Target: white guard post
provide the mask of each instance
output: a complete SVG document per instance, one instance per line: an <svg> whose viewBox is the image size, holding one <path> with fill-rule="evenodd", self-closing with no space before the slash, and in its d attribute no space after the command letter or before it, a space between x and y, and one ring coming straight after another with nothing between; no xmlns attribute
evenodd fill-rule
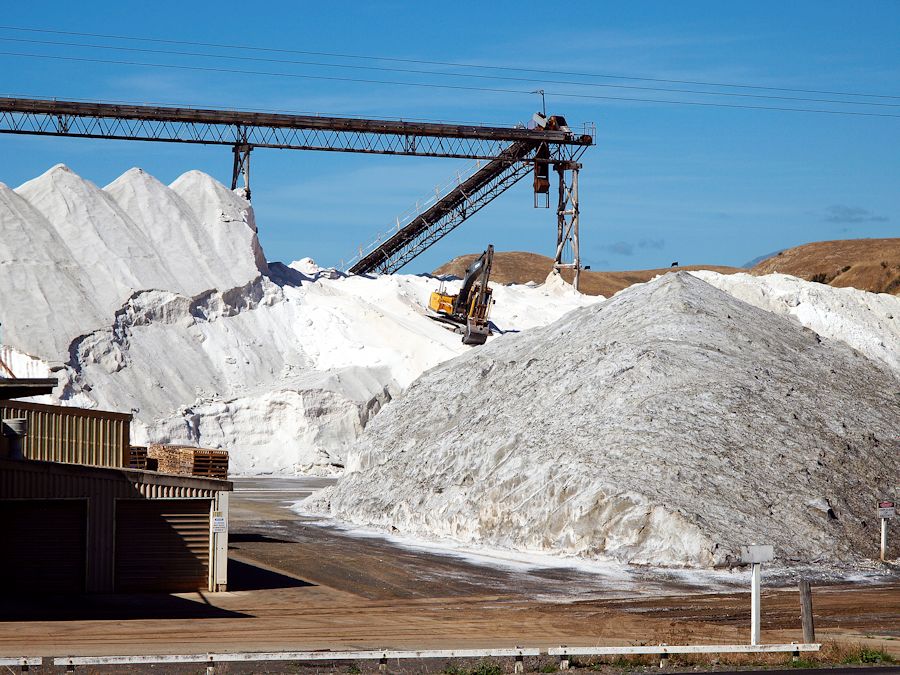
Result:
<svg viewBox="0 0 900 675"><path fill-rule="evenodd" d="M210 548L209 583L208 590L212 592L227 591L228 534L229 520L229 492L220 490L212 501L210 515Z"/></svg>
<svg viewBox="0 0 900 675"><path fill-rule="evenodd" d="M751 564L751 624L750 645L760 645L760 598L761 576L761 563L774 560L774 548L770 545L752 545L740 547L740 557L742 564Z"/></svg>
<svg viewBox="0 0 900 675"><path fill-rule="evenodd" d="M886 561L887 549L887 524L889 519L895 517L896 513L896 502L892 500L883 499L878 501L877 506L877 511L881 526L880 531L880 559L882 562Z"/></svg>

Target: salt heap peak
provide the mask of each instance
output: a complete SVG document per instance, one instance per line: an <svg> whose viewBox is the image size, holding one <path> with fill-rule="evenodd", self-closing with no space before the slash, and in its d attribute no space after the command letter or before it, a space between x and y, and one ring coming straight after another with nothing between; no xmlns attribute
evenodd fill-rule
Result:
<svg viewBox="0 0 900 675"><path fill-rule="evenodd" d="M291 262L288 267L296 271L310 279L315 279L321 271L320 267L315 262L311 257L305 257L299 260Z"/></svg>
<svg viewBox="0 0 900 675"><path fill-rule="evenodd" d="M0 319L3 323L3 337L7 344L27 345L30 353L60 357L66 354L71 336L50 329L61 325L77 333L89 329L104 315L99 303L104 289L97 289L87 280L80 278L80 265L50 222L26 200L5 185L0 184L0 300ZM63 298L81 298L81 303L57 301Z"/></svg>
<svg viewBox="0 0 900 675"><path fill-rule="evenodd" d="M685 273L676 273L627 290L602 304L575 310L554 324L486 345L427 372L372 420L348 461L348 471L335 487L300 508L325 509L342 519L425 538L449 538L463 543L592 557L608 555L632 563L701 567L727 563L743 543L773 543L780 561L848 561L873 553L872 506L875 495L897 483L900 445L900 381L889 370L836 341L825 340L791 320L753 307Z"/></svg>
<svg viewBox="0 0 900 675"><path fill-rule="evenodd" d="M234 261L239 264L242 275L257 273L268 274L268 269L265 257L257 236L257 229L253 212L248 201L203 172L193 170L181 175L169 187L188 204L200 221L207 226L208 243L209 249L207 255L215 260Z"/></svg>
<svg viewBox="0 0 900 675"><path fill-rule="evenodd" d="M61 164L12 191L4 186L0 191L0 276L0 288L10 290L0 307L7 330L7 343L20 351L50 361L66 363L73 339L111 326L117 313L137 294L160 290L191 297L214 290L226 293L254 285L267 270L249 204L209 177L194 171L181 177L171 189L136 168L129 171L102 190Z"/></svg>

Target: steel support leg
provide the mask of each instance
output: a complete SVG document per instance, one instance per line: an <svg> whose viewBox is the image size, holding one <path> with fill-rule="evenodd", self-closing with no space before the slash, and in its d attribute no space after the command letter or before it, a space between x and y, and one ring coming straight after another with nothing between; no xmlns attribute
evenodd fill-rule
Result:
<svg viewBox="0 0 900 675"><path fill-rule="evenodd" d="M249 202L250 198L250 154L252 150L252 146L245 144L241 144L233 146L234 159L231 190L236 190L239 176L243 175L243 188L245 197Z"/></svg>
<svg viewBox="0 0 900 675"><path fill-rule="evenodd" d="M558 174L559 192L557 215L557 245L554 263L554 269L558 270L571 268L574 272L573 287L579 291L581 266L579 239L579 211L578 180L580 163L556 163L555 168ZM566 245L571 245L572 258L571 262L564 261ZM571 185L566 184L566 171L571 172Z"/></svg>

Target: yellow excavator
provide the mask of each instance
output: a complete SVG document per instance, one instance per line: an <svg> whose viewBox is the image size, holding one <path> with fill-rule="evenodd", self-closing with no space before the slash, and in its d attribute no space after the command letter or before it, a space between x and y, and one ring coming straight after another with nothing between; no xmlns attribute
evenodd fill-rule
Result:
<svg viewBox="0 0 900 675"><path fill-rule="evenodd" d="M468 267L459 293L455 295L445 293L445 284L442 282L438 290L431 293L429 308L434 313L431 318L453 326L454 330L462 333L462 343L469 345L483 345L491 333L488 319L492 298L492 289L488 286L493 258L493 246L489 245L482 255Z"/></svg>

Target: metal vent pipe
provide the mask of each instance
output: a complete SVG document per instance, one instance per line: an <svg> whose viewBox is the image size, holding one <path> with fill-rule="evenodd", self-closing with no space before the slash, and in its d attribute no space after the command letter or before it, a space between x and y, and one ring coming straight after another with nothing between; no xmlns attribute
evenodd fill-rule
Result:
<svg viewBox="0 0 900 675"><path fill-rule="evenodd" d="M15 460L20 460L24 459L24 440L27 434L28 426L28 419L23 417L21 418L11 418L2 420L2 434L5 438L6 452L7 458Z"/></svg>

